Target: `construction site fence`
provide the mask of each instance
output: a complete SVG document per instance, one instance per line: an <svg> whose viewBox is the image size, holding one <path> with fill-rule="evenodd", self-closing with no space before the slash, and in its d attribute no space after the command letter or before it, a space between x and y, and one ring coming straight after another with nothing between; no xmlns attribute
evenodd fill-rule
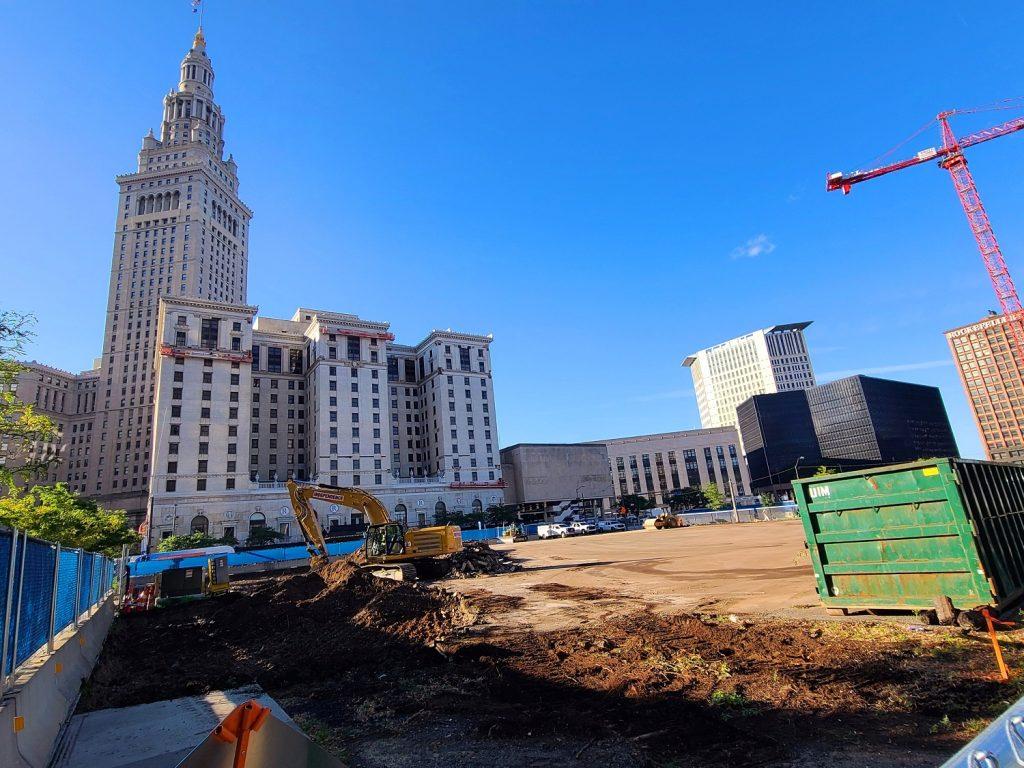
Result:
<svg viewBox="0 0 1024 768"><path fill-rule="evenodd" d="M794 505L764 507L729 509L709 511L689 512L683 512L686 523L690 525L700 525L726 523L743 523L789 519L793 519L799 516L798 507Z"/></svg>
<svg viewBox="0 0 1024 768"><path fill-rule="evenodd" d="M115 562L104 555L73 548L63 548L58 544L31 537L21 531L0 527L0 650L0 692L4 682L22 664L46 645L52 650L54 637L72 624L77 626L82 616L95 608L110 591L116 574Z"/></svg>
<svg viewBox="0 0 1024 768"><path fill-rule="evenodd" d="M308 560L309 554L305 545L286 545L255 550L235 552L226 556L228 567L240 567L263 566L268 570L293 565L298 561ZM131 576L146 577L174 568L183 568L206 567L207 557L198 556L155 560L138 560L131 565ZM332 556L347 555L361 548L363 544L362 538L353 540L327 543L328 553ZM462 532L462 541L481 541L496 540L501 533L501 528L486 528L481 530L467 529Z"/></svg>
<svg viewBox="0 0 1024 768"><path fill-rule="evenodd" d="M267 570L292 566L308 559L309 554L305 546L297 544L263 548L257 550L236 552L226 556L228 568L262 566ZM792 505L774 507L740 508L734 514L732 509L683 513L689 525L741 522L751 522L794 518L798 516L797 507ZM201 568L206 566L208 558L199 556L153 560L138 560L131 565L131 576L146 577L174 568ZM504 530L500 526L478 529L462 529L463 542L486 541L497 541ZM354 540L328 543L328 551L331 556L347 555L361 548L363 544L362 538ZM527 535L536 536L539 528L536 524L525 525Z"/></svg>

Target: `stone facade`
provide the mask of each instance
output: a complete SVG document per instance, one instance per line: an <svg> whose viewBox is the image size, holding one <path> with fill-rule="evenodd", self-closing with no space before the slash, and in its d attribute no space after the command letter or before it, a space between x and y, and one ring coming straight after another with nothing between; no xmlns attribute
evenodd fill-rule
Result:
<svg viewBox="0 0 1024 768"><path fill-rule="evenodd" d="M34 362L24 364L25 369L19 373L11 391L22 401L33 405L37 413L49 417L57 428L53 440L37 441L24 447L0 441L0 463L16 467L26 463L48 462L48 471L36 481L48 483L65 482L74 490L88 494L91 479L97 475L99 467L94 436L95 414L99 372L95 370L74 374Z"/></svg>
<svg viewBox="0 0 1024 768"><path fill-rule="evenodd" d="M606 446L615 495L643 495L657 504L665 503L671 491L687 487L697 488L710 483L717 484L725 498L750 496L750 476L741 450L738 432L733 426L711 429L689 430L599 441Z"/></svg>
<svg viewBox="0 0 1024 768"><path fill-rule="evenodd" d="M257 317L257 307L246 305L250 211L239 197L237 166L231 155L224 159L224 115L213 94L214 73L201 28L180 65L179 84L164 97L161 130L144 137L135 172L120 176L102 356L93 371L75 375L34 363L18 378L17 394L57 421L59 437L50 444L31 446L32 455L57 457L44 482L61 481L113 508L123 508L155 538L203 527L245 539L252 521L290 526L285 479L364 486L382 498L396 516L415 525L432 524L438 512L482 508L503 502L488 336L436 330L416 345L396 344L387 323L364 320L347 313L299 308L290 319ZM352 523L349 512L326 510L330 517ZM11 446L0 446L0 461L13 459Z"/></svg>
<svg viewBox="0 0 1024 768"><path fill-rule="evenodd" d="M157 335L155 429L151 478L150 540L201 529L243 540L253 525L270 525L289 535L297 534L283 484L286 479L365 487L383 500L397 517L414 525L434 524L438 512L481 509L502 504L504 483L499 466L489 351L490 337L435 330L416 346L395 345L387 323L362 320L354 315L299 307L290 320L256 317L257 307L192 299L162 298ZM327 523L358 524L348 509L322 509Z"/></svg>
<svg viewBox="0 0 1024 768"><path fill-rule="evenodd" d="M572 444L541 444L523 443L501 449L502 472L507 485L506 501L526 511L532 511L551 507L565 501L579 500L587 507L609 507L614 498L614 491L608 471L609 466L607 448L602 445Z"/></svg>
<svg viewBox="0 0 1024 768"><path fill-rule="evenodd" d="M246 297L249 222L252 214L239 197L237 167L232 157L223 158L225 117L213 94L214 73L201 29L181 63L178 86L164 97L160 137L150 132L143 140L135 172L117 176L119 191L95 426L99 463L87 491L105 504L139 514L145 511L150 471L150 447L153 436L155 384L152 365L156 351L159 300L164 296L244 304Z"/></svg>

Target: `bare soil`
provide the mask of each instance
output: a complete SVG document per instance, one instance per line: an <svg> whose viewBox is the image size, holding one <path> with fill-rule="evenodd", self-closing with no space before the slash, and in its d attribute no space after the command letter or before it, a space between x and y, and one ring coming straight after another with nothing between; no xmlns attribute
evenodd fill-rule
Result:
<svg viewBox="0 0 1024 768"><path fill-rule="evenodd" d="M666 612L615 600L616 595L551 579L530 593L584 610L607 600L620 608L602 620L545 630L503 620L508 614L522 612L529 597L494 593L480 586L501 576L462 582L470 592L460 594L429 586L374 579L343 560L319 574L304 573L247 582L242 593L116 619L79 710L124 706L257 682L313 737L352 766L572 766L601 763L608 767L742 764L773 766L935 765L941 762L991 717L1020 695L1020 686L993 681L991 650L983 634L873 622L843 622ZM1024 633L1004 633L1004 650L1012 668L1024 665Z"/></svg>

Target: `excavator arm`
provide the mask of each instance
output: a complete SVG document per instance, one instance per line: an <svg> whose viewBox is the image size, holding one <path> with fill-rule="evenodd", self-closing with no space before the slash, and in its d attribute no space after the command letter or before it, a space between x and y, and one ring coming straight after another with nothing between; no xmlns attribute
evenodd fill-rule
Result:
<svg viewBox="0 0 1024 768"><path fill-rule="evenodd" d="M310 567L315 570L327 563L329 556L326 543L317 513L310 502L314 499L321 500L347 507L363 514L371 525L384 525L391 522L387 509L376 497L358 488L325 485L311 486L300 486L290 479L287 484L291 505L305 540L310 556Z"/></svg>

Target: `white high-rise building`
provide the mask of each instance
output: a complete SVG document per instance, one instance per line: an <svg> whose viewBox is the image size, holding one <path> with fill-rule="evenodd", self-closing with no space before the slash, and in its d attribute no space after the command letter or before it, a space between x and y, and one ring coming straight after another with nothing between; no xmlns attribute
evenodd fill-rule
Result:
<svg viewBox="0 0 1024 768"><path fill-rule="evenodd" d="M682 364L691 371L703 429L737 425L736 407L752 395L806 389L816 383L803 331L810 325L809 321L774 326L747 334L699 351L685 358Z"/></svg>

